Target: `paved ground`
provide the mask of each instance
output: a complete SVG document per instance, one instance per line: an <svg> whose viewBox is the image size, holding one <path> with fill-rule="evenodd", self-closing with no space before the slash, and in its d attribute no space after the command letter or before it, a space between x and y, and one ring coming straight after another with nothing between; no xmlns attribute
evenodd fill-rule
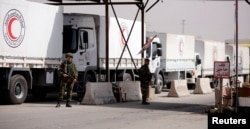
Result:
<svg viewBox="0 0 250 129"><path fill-rule="evenodd" d="M0 105L0 129L207 129L207 115L203 112L214 104L214 93L201 95L191 94L190 96L179 98L167 97L168 92L162 92L161 94L157 94L155 98L152 100L150 105L141 105L140 102L130 102L102 105L81 105L76 101L73 102L73 108L66 108L64 103L61 108L55 108L56 100L56 95L50 95L45 101L35 101L30 98L24 104L18 105Z"/></svg>

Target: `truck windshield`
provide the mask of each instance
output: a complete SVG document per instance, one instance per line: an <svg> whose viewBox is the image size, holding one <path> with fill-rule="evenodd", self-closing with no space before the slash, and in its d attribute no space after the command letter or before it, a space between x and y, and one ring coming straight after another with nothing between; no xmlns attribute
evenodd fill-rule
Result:
<svg viewBox="0 0 250 129"><path fill-rule="evenodd" d="M76 46L78 46L77 43L77 29L72 28L72 26L64 26L63 33L63 53L65 53L69 52L74 53L76 52L78 47Z"/></svg>

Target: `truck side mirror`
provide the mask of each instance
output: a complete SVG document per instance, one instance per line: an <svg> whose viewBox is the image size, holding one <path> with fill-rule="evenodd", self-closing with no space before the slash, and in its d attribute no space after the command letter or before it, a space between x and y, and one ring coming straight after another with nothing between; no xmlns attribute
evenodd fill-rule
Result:
<svg viewBox="0 0 250 129"><path fill-rule="evenodd" d="M157 54L158 56L162 56L162 49L157 49Z"/></svg>
<svg viewBox="0 0 250 129"><path fill-rule="evenodd" d="M226 58L227 63L228 62L230 62L230 60L228 56Z"/></svg>
<svg viewBox="0 0 250 129"><path fill-rule="evenodd" d="M88 32L84 31L83 34L83 41L84 43L88 43Z"/></svg>
<svg viewBox="0 0 250 129"><path fill-rule="evenodd" d="M200 64L201 64L201 60L199 56L200 55L196 55L196 66Z"/></svg>
<svg viewBox="0 0 250 129"><path fill-rule="evenodd" d="M196 65L202 64L201 63L201 59L197 59L199 60L196 60Z"/></svg>
<svg viewBox="0 0 250 129"><path fill-rule="evenodd" d="M158 43L157 42L157 46L158 50L160 48L162 48L162 44Z"/></svg>

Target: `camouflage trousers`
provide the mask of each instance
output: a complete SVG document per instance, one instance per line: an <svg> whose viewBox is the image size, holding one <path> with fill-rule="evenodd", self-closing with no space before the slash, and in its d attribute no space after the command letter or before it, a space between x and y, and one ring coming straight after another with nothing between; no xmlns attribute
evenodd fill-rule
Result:
<svg viewBox="0 0 250 129"><path fill-rule="evenodd" d="M149 90L149 84L141 84L142 100L142 102L146 102L147 96L148 98Z"/></svg>
<svg viewBox="0 0 250 129"><path fill-rule="evenodd" d="M72 99L72 95L74 84L75 83L66 83L62 81L61 81L60 85L59 94L58 100L63 100L64 95L65 93L65 89L67 93L66 97L66 100L69 101Z"/></svg>

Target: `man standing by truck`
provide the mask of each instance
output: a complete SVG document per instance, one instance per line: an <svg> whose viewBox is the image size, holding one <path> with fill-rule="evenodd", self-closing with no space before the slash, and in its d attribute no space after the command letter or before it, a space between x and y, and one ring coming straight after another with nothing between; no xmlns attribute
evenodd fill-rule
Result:
<svg viewBox="0 0 250 129"><path fill-rule="evenodd" d="M59 72L59 76L61 77L60 87L59 94L58 102L56 106L56 107L60 107L60 103L63 99L64 93L66 88L67 91L67 93L66 100L67 100L66 107L72 107L70 103L70 102L72 98L72 93L75 82L76 84L78 74L77 69L74 63L73 62L73 54L71 53L67 53L66 56L66 61L64 61L61 65Z"/></svg>
<svg viewBox="0 0 250 129"><path fill-rule="evenodd" d="M146 102L146 99L148 95L149 91L149 85L151 81L151 74L149 69L149 65L148 67L150 61L149 59L145 59L144 62L145 62L143 66L139 69L140 80L141 84L142 100L142 104L144 105L148 105L151 103Z"/></svg>

